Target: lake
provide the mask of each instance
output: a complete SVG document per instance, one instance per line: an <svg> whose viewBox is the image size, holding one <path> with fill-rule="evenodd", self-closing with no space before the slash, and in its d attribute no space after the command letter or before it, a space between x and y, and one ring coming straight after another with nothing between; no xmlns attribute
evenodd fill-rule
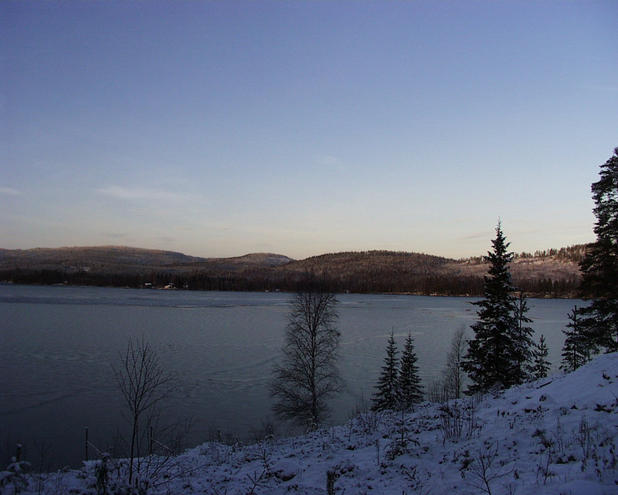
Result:
<svg viewBox="0 0 618 495"><path fill-rule="evenodd" d="M290 293L201 292L82 287L56 287L0 285L0 462L4 462L18 441L24 444L25 455L37 468L37 462L44 468L78 464L84 457L84 426L88 426L91 441L101 449L110 451L126 428L122 412L124 406L113 372L130 337L143 337L156 348L162 365L176 377L174 392L166 403L165 419L180 421L192 418L192 426L185 442L190 446L214 438L218 431L247 441L272 418L268 389L272 367L278 358L289 309ZM477 317L471 298L343 294L338 296L339 329L341 333L340 369L347 388L333 403L332 423L344 422L356 408L368 405L382 364L387 338L392 330L400 346L409 332L414 336L420 371L424 385L441 374L452 334L460 327L469 327ZM583 301L530 299L530 314L536 334L544 333L554 369L558 368L567 314L573 306Z"/></svg>

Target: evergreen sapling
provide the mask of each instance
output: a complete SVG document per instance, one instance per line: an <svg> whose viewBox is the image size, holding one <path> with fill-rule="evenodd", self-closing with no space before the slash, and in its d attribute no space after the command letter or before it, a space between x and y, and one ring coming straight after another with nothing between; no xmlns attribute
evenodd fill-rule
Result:
<svg viewBox="0 0 618 495"><path fill-rule="evenodd" d="M568 315L569 321L567 325L567 329L562 331L565 336L565 340L562 351L562 357L560 369L567 372L571 372L585 364L591 359L591 350L581 317L581 309L575 306Z"/></svg>
<svg viewBox="0 0 618 495"><path fill-rule="evenodd" d="M417 403L422 402L423 398L423 392L420 378L418 374L419 370L416 364L417 358L414 348L414 342L410 333L405 342L402 354L400 368L398 384L399 400L399 404L402 409L408 409Z"/></svg>
<svg viewBox="0 0 618 495"><path fill-rule="evenodd" d="M513 362L514 360L514 377L515 383L522 383L529 380L534 376L533 365L533 360L535 356L535 346L532 337L534 331L528 324L533 321L526 315L529 310L527 299L522 291L516 299L515 310L516 326L513 337L514 349Z"/></svg>
<svg viewBox="0 0 618 495"><path fill-rule="evenodd" d="M380 377L376 386L377 390L372 400L373 403L372 410L377 411L390 410L396 409L398 405L398 369L397 350L393 332L391 332L387 345L384 363Z"/></svg>
<svg viewBox="0 0 618 495"><path fill-rule="evenodd" d="M534 352L534 360L532 368L532 379L539 379L547 377L551 364L547 359L548 353L548 349L545 340L543 333L542 335L541 333L539 341Z"/></svg>

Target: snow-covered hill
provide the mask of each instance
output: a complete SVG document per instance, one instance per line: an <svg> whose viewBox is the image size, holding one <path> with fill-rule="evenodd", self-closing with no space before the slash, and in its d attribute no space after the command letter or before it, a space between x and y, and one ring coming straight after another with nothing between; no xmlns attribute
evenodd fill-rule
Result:
<svg viewBox="0 0 618 495"><path fill-rule="evenodd" d="M447 405L424 403L412 413L363 413L345 425L320 430L300 437L281 439L267 439L250 446L230 446L214 443L204 444L174 458L144 460L140 469L145 493L158 494L344 494L448 494L589 495L618 493L618 353L601 356L572 374L555 376L495 394L455 401ZM90 494L99 493L124 493L118 480L126 471L124 462L109 460L105 465L100 461L87 462L81 470L20 477L5 471L4 493L11 493L13 484L23 481L23 493L68 494Z"/></svg>

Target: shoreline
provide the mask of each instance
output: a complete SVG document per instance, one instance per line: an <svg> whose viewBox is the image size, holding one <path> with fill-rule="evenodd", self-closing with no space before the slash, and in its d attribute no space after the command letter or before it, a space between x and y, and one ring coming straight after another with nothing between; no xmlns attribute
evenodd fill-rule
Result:
<svg viewBox="0 0 618 495"><path fill-rule="evenodd" d="M156 286L145 287L141 286L115 285L83 284L59 283L51 283L47 284L38 282L29 283L19 282L15 282L8 280L0 280L0 286L12 286L62 287L83 288L95 287L102 288L127 289L153 291L175 291L198 292L222 292L255 293L277 293L292 294L296 291L281 289L254 289L256 290L246 289L242 290L236 289L195 289L174 287ZM448 294L432 292L433 293L426 293L410 291L365 291L361 292L351 291L334 291L336 295L354 294L359 295L380 295L434 297L477 298L482 298L484 294L460 293ZM528 299L584 300L587 298L571 294L567 295L558 295L544 294L529 292L523 292Z"/></svg>

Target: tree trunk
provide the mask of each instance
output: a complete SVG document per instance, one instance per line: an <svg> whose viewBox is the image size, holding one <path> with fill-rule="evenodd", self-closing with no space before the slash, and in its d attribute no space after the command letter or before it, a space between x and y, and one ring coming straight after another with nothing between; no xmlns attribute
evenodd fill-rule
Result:
<svg viewBox="0 0 618 495"><path fill-rule="evenodd" d="M133 420L132 435L131 440L130 453L129 476L129 486L131 486L132 482L133 471L134 451L136 439L137 431L137 424L138 418L134 416Z"/></svg>

